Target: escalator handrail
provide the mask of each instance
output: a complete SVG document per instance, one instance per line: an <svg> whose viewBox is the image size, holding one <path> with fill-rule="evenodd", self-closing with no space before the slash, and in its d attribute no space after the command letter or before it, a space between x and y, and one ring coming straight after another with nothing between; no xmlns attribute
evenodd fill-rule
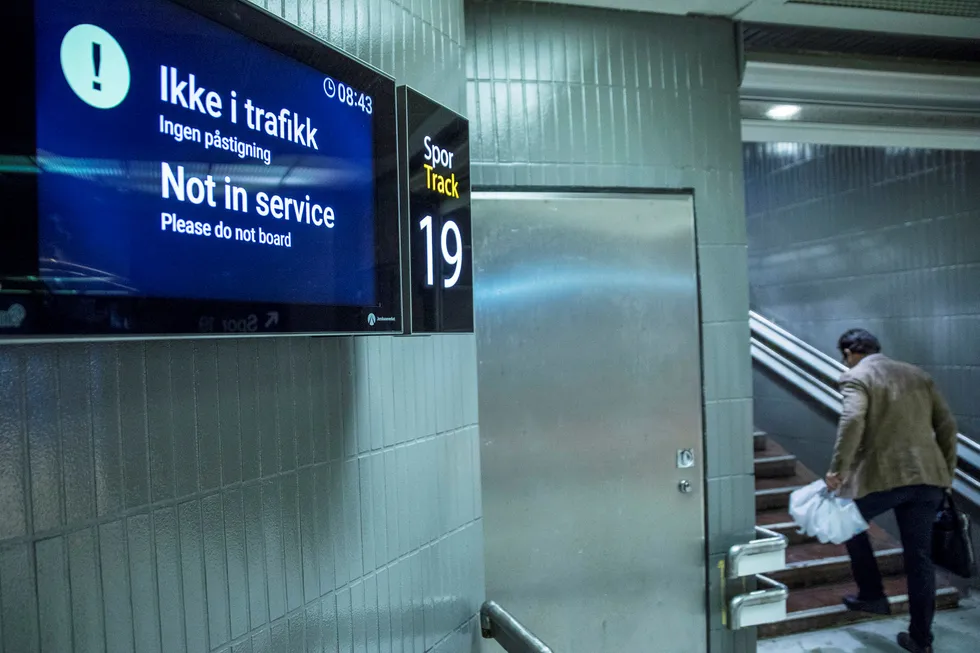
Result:
<svg viewBox="0 0 980 653"><path fill-rule="evenodd" d="M980 456L980 444L964 435L961 433L957 434L959 444L971 450L975 455Z"/></svg>
<svg viewBox="0 0 980 653"><path fill-rule="evenodd" d="M836 415L840 416L842 397L840 392L804 370L786 357L752 337L751 342L751 353L753 360L759 362L799 389L812 399L822 404Z"/></svg>
<svg viewBox="0 0 980 653"><path fill-rule="evenodd" d="M814 374L824 379L830 385L836 385L841 374L848 370L841 361L835 359L806 342L769 320L754 312L750 311L750 326L753 336L762 341L805 364Z"/></svg>
<svg viewBox="0 0 980 653"><path fill-rule="evenodd" d="M807 357L793 356L793 352L783 351L780 358L793 362L794 366L800 368L813 367L812 362L807 360L811 356L819 360L822 365L831 367L840 373L846 372L847 368L844 364L836 360L755 312L750 310L750 326L753 337L753 344L757 343L762 348L772 350L781 348L773 346L771 334L775 333L811 355ZM980 444L961 433L957 433L958 443L980 456ZM825 376L824 370L812 369L806 372L810 378ZM836 383L827 383L834 391Z"/></svg>

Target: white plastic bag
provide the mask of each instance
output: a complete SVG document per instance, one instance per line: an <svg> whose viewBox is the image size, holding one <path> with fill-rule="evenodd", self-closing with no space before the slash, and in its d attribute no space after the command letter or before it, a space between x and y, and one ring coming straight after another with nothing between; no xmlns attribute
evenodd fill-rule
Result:
<svg viewBox="0 0 980 653"><path fill-rule="evenodd" d="M852 500L840 498L831 493L823 480L818 480L790 494L789 512L795 523L800 527L800 531L818 539L822 543L842 544L858 534L868 530L868 525L861 515L857 506Z"/></svg>

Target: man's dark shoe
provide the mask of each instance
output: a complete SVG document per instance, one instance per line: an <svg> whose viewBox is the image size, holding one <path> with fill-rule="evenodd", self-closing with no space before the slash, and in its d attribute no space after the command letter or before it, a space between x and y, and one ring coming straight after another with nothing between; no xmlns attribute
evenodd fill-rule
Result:
<svg viewBox="0 0 980 653"><path fill-rule="evenodd" d="M933 649L932 646L928 646L924 647L915 642L907 632L901 632L897 638L897 643L904 649L912 653L933 653Z"/></svg>
<svg viewBox="0 0 980 653"><path fill-rule="evenodd" d="M890 604L887 597L873 600L862 600L855 596L845 596L843 602L849 611L862 612L873 614L886 616L891 614Z"/></svg>

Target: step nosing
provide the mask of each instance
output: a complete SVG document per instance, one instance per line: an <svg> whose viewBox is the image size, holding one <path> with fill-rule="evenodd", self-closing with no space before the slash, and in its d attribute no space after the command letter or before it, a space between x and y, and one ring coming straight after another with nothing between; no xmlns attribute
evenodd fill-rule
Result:
<svg viewBox="0 0 980 653"><path fill-rule="evenodd" d="M824 566L836 565L849 562L849 556L845 555L841 556L834 556L801 561L787 564L785 569L780 571L803 569L809 569ZM893 548L877 551L875 553L875 557L877 558L901 555L903 552L903 548Z"/></svg>
<svg viewBox="0 0 980 653"><path fill-rule="evenodd" d="M783 622L795 621L822 616L826 616L849 612L847 608L842 604L827 606L798 611L789 612ZM897 605L909 602L908 594L902 594L888 597L889 605ZM937 598L958 594L958 590L952 587L937 588L936 593Z"/></svg>
<svg viewBox="0 0 980 653"><path fill-rule="evenodd" d="M777 462L781 462L796 461L796 457L792 455L783 455L779 456L760 457L754 458L754 463L759 464Z"/></svg>
<svg viewBox="0 0 980 653"><path fill-rule="evenodd" d="M755 490L756 496L765 496L781 494L789 494L806 486L785 486L787 487L769 488Z"/></svg>

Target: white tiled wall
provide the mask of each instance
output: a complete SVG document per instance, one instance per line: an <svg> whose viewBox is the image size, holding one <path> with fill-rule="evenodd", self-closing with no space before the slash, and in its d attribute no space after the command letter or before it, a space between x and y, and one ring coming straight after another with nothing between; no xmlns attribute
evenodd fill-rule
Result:
<svg viewBox="0 0 980 653"><path fill-rule="evenodd" d="M755 309L836 358L836 340L846 329L864 326L876 334L889 354L921 366L932 374L948 399L964 434L980 437L980 409L975 399L980 373L980 221L980 152L965 151L788 144L745 144L745 161L750 244L750 279ZM833 425L800 404L792 395L758 375L756 401L761 424L783 440L808 465L818 470L829 461L835 435Z"/></svg>
<svg viewBox="0 0 980 653"><path fill-rule="evenodd" d="M3 651L270 651L399 650L405 641L421 652L475 635L474 617L484 594L474 338L468 335L429 338L328 338L5 347L0 354L4 390L0 434L8 476L3 496L6 519L0 542L0 599ZM290 648L278 648L279 638L288 638Z"/></svg>

